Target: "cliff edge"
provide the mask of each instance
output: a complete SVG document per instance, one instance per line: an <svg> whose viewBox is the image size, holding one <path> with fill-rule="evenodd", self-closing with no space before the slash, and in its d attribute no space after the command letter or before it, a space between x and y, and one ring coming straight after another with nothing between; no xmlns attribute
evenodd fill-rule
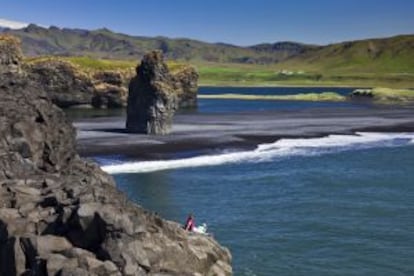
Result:
<svg viewBox="0 0 414 276"><path fill-rule="evenodd" d="M228 250L222 247L210 237L185 232L178 223L167 221L131 202L116 187L112 177L103 172L96 164L81 159L75 151L75 130L61 110L52 103L46 93L33 81L19 73L18 62L9 62L12 58L8 53L18 52L17 46L7 40L0 40L0 135L0 275L231 275L231 256ZM14 49L9 52L2 49Z"/></svg>

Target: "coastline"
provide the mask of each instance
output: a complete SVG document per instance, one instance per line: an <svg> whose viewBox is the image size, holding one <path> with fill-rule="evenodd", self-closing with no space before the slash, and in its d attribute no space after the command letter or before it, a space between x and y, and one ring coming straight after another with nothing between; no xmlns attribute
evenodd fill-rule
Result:
<svg viewBox="0 0 414 276"><path fill-rule="evenodd" d="M238 88L239 87L247 87L251 88L256 87L260 88L264 87L264 88L268 87L269 88L286 87L299 88L303 87L320 88L356 88L354 89L361 88L371 88L374 86L360 86L353 84L336 84L302 83L295 84L277 83L265 83L261 82L255 83L223 83L215 82L213 83L200 83L198 87L230 87L228 88L234 87Z"/></svg>
<svg viewBox="0 0 414 276"><path fill-rule="evenodd" d="M82 156L87 157L111 155L122 155L126 158L137 160L161 160L206 154L226 150L233 151L255 149L259 144L271 143L283 138L308 138L321 137L333 134L346 134L351 135L357 132L414 132L414 108L400 108L381 107L366 109L340 108L316 108L299 111L278 111L232 114L179 114L175 116L171 135L160 136L127 133L124 129L125 119L121 117L106 117L78 120L73 123L78 130L77 139L78 150Z"/></svg>

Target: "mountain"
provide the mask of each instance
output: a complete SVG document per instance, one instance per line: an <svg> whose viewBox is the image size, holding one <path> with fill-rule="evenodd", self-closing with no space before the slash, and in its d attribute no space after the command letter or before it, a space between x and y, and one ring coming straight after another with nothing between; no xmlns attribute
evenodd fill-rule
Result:
<svg viewBox="0 0 414 276"><path fill-rule="evenodd" d="M113 32L106 28L95 30L70 29L54 27L45 28L31 24L21 29L7 29L2 32L15 35L22 40L23 53L27 56L52 55L76 56L85 55L93 57L120 59L140 58L145 53L156 48L162 50L167 58L179 60L227 63L242 63L263 64L276 63L315 47L314 46L290 42L283 42L272 44L263 44L250 47L243 47L221 43L208 43L184 38L174 39L163 37L148 37L132 36Z"/></svg>
<svg viewBox="0 0 414 276"><path fill-rule="evenodd" d="M188 61L193 63L214 64L277 64L278 68L301 71L322 72L330 74L337 72L341 74L349 72L353 74L361 72L368 73L414 73L414 35L401 35L393 37L343 42L324 46L310 45L293 42L282 42L261 44L245 47L222 43L210 43L184 38L173 39L161 36L155 37L132 36L114 32L106 28L91 30L60 28L52 26L47 28L31 24L24 28L18 29L5 28L0 32L15 35L21 39L23 51L26 56L52 55L67 56L87 56L95 58L134 60L140 59L147 52L154 49L160 49L168 59Z"/></svg>

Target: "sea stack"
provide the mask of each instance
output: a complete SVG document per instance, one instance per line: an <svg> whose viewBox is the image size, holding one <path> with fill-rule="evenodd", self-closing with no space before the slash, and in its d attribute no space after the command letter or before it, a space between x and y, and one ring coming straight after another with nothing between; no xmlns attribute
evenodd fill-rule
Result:
<svg viewBox="0 0 414 276"><path fill-rule="evenodd" d="M134 133L155 134L168 134L171 130L173 116L178 106L178 98L175 87L175 81L163 59L162 51L152 51L144 56L140 65L137 66L136 71L137 75L130 81L128 98L127 103L127 114L126 127L127 131Z"/></svg>

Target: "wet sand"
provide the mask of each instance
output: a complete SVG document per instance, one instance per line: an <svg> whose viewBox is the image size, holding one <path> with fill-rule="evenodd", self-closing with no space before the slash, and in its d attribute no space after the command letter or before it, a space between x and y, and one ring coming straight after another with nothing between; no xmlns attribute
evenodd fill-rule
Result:
<svg viewBox="0 0 414 276"><path fill-rule="evenodd" d="M88 156L120 154L131 158L144 160L165 159L188 155L201 154L214 151L229 150L254 149L258 144L274 142L281 138L297 138L325 136L331 134L353 134L358 131L373 132L414 132L414 108L390 107L362 109L350 108L333 108L307 109L299 111L283 111L261 112L234 114L179 114L174 117L174 122L171 134L163 136L133 134L125 132L125 117L107 117L77 120L74 124L78 131L77 140L79 153L83 156Z"/></svg>

